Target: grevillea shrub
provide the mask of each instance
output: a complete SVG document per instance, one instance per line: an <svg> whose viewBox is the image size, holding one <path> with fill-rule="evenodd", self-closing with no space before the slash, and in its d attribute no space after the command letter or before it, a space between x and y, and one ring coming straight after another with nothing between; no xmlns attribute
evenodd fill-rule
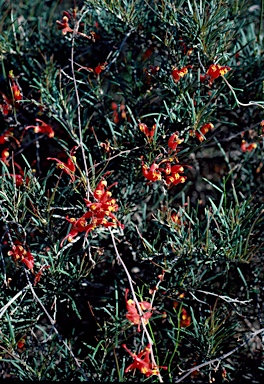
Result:
<svg viewBox="0 0 264 384"><path fill-rule="evenodd" d="M0 155L1 165L0 188L1 235L0 353L1 379L43 381L74 380L104 382L164 382L205 383L210 382L263 383L263 242L263 139L264 135L263 68L263 1L128 0L43 1L1 1Z"/></svg>

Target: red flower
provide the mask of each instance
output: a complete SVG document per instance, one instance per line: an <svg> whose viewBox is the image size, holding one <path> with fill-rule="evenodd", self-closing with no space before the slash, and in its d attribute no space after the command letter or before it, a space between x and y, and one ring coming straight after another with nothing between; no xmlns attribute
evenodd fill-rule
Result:
<svg viewBox="0 0 264 384"><path fill-rule="evenodd" d="M117 212L119 207L116 203L116 199L111 198L112 193L108 190L112 187L118 183L115 183L106 189L107 184L106 180L101 180L98 184L94 191L94 197L97 201L92 202L84 198L86 205L89 210L85 213L79 218L70 218L66 217L66 220L72 224L71 229L69 233L61 242L61 247L66 238L71 242L79 233L84 232L86 233L86 236L97 227L102 226L106 228L111 227L117 227L124 228L123 224L119 222L113 212ZM87 219L90 219L88 223Z"/></svg>
<svg viewBox="0 0 264 384"><path fill-rule="evenodd" d="M2 151L0 160L3 161L8 167L9 163L8 160L7 160L10 155L9 150L8 152L8 148L6 148Z"/></svg>
<svg viewBox="0 0 264 384"><path fill-rule="evenodd" d="M20 146L20 143L13 135L12 129L14 128L10 128L8 129L1 135L0 136L0 144L5 144L6 141L9 141L9 138L11 138L15 141L18 146ZM1 104L0 106L1 108Z"/></svg>
<svg viewBox="0 0 264 384"><path fill-rule="evenodd" d="M92 72L98 77L103 70L105 70L108 63L107 62L103 62L105 63L99 64L94 68L95 69L88 67L81 67L77 70L79 71L83 69L87 70L88 72Z"/></svg>
<svg viewBox="0 0 264 384"><path fill-rule="evenodd" d="M257 148L257 143L250 143L250 144L248 143L244 140L242 140L241 146L241 150L244 152L251 152L253 149Z"/></svg>
<svg viewBox="0 0 264 384"><path fill-rule="evenodd" d="M25 340L26 335L25 335L20 339L19 340L17 343L17 347L18 349L22 349L24 346L26 342L26 338Z"/></svg>
<svg viewBox="0 0 264 384"><path fill-rule="evenodd" d="M154 366L150 361L150 357L151 347L149 343L137 356L134 352L133 354L127 347L124 343L122 346L130 355L133 359L134 360L132 364L131 364L125 369L125 373L127 373L131 371L132 370L137 369L147 377L149 377L153 375L158 375L159 373L159 368L167 369L167 367L162 367Z"/></svg>
<svg viewBox="0 0 264 384"><path fill-rule="evenodd" d="M142 159L142 172L145 178L146 178L150 181L154 182L162 179L162 177L161 173L159 169L159 165L158 165L154 162L148 169L148 167L144 162Z"/></svg>
<svg viewBox="0 0 264 384"><path fill-rule="evenodd" d="M16 103L16 101L18 101L22 100L23 97L18 86L18 84L17 86L14 82L13 85L11 87L13 97Z"/></svg>
<svg viewBox="0 0 264 384"><path fill-rule="evenodd" d="M30 251L26 251L23 246L19 243L18 245L14 245L12 246L12 250L8 251L8 255L13 257L13 259L15 262L20 261L26 265L28 269L33 270L34 264L34 260L33 256Z"/></svg>
<svg viewBox="0 0 264 384"><path fill-rule="evenodd" d="M41 124L42 125L35 125L37 126L30 125L32 126L28 126L24 129L26 130L30 128L34 128L34 132L36 133L40 133L47 134L49 138L53 138L54 136L54 131L52 127L43 121L37 118L35 120Z"/></svg>
<svg viewBox="0 0 264 384"><path fill-rule="evenodd" d="M221 76L223 76L231 70L231 68L227 66L222 66L217 64L213 64L211 65L210 65L206 73L207 77L209 77L209 84L211 85L215 79Z"/></svg>
<svg viewBox="0 0 264 384"><path fill-rule="evenodd" d="M77 219L75 218L70 218L66 215L66 220L72 224L72 225L71 229L69 233L61 242L61 247L66 239L70 242L74 241L73 240L79 233L86 232L86 234L95 229L96 227L97 226L92 223L87 223L86 218L87 220L88 216L92 216L89 212Z"/></svg>
<svg viewBox="0 0 264 384"><path fill-rule="evenodd" d="M171 74L174 81L176 83L183 77L188 73L188 68L193 68L191 67L193 66L190 65L186 66L178 70L176 67L174 67Z"/></svg>
<svg viewBox="0 0 264 384"><path fill-rule="evenodd" d="M95 67L94 72L98 77L100 73L105 70L108 63L107 62L103 62L105 63L99 64Z"/></svg>
<svg viewBox="0 0 264 384"><path fill-rule="evenodd" d="M174 132L176 133L173 133L170 137L168 141L168 147L175 151L176 150L178 145L182 143L185 140L183 139L179 139L179 132Z"/></svg>
<svg viewBox="0 0 264 384"><path fill-rule="evenodd" d="M126 306L128 313L126 314L126 318L132 323L135 325L138 325L138 332L140 332L140 328L141 322L142 320L144 324L148 323L149 319L152 315L152 309L151 304L145 301L141 302L139 302L139 305L142 310L143 311L147 311L141 317L139 314L134 301L130 299L128 301L128 295L129 289L126 289L125 294Z"/></svg>
<svg viewBox="0 0 264 384"><path fill-rule="evenodd" d="M11 84L12 99L9 99L4 93L0 91L1 94L3 99L3 104L0 104L0 108L3 115L8 115L10 111L11 111L13 106L18 107L18 101L22 100L23 97L20 90L19 86L16 84L14 76L12 73L12 71L11 70L8 76L11 79L12 85Z"/></svg>
<svg viewBox="0 0 264 384"><path fill-rule="evenodd" d="M56 22L58 26L58 29L61 30L62 30L62 34L65 35L69 32L72 33L73 31L74 30L70 27L68 21L69 23L69 17L65 15L64 15L61 21L57 20Z"/></svg>
<svg viewBox="0 0 264 384"><path fill-rule="evenodd" d="M10 176L11 176L15 179L15 183L17 187L23 185L24 179L24 172L22 168L19 164L15 162L14 164L18 169L19 173L14 174L10 174ZM28 185L29 181L30 180L28 176L27 176L25 180L26 185Z"/></svg>
<svg viewBox="0 0 264 384"><path fill-rule="evenodd" d="M112 102L111 106L113 111L113 120L115 124L117 124L123 120L127 120L126 108L124 103L122 102L119 107L118 104L116 102Z"/></svg>
<svg viewBox="0 0 264 384"><path fill-rule="evenodd" d="M149 129L146 124L143 123L139 123L139 128L147 137L152 139L154 136L156 128L156 124L155 124Z"/></svg>
<svg viewBox="0 0 264 384"><path fill-rule="evenodd" d="M208 133L208 131L212 130L214 127L215 126L211 123L207 123L203 125L200 129L200 133L197 131L195 131L195 134L198 140L201 142L205 140L204 136Z"/></svg>
<svg viewBox="0 0 264 384"><path fill-rule="evenodd" d="M165 170L164 170L167 176L166 176L165 180L168 187L171 187L180 183L184 183L188 177L184 176L179 175L184 172L184 167L181 165L175 165L171 166L169 165L171 164L167 163Z"/></svg>
<svg viewBox="0 0 264 384"><path fill-rule="evenodd" d="M189 316L186 310L187 309L182 308L181 311L180 322L180 326L183 327L188 327L191 323L191 316Z"/></svg>
<svg viewBox="0 0 264 384"><path fill-rule="evenodd" d="M44 270L50 268L50 266L49 265L46 265L42 266L36 275L34 281L34 285L35 287L38 282L39 282Z"/></svg>
<svg viewBox="0 0 264 384"><path fill-rule="evenodd" d="M6 141L8 141L10 136L12 136L11 129L9 129L1 135L0 136L0 144L5 144Z"/></svg>
<svg viewBox="0 0 264 384"><path fill-rule="evenodd" d="M67 173L71 178L72 182L76 181L75 180L75 175L76 166L75 168L76 157L72 155L75 153L77 147L76 146L71 150L70 155L69 159L68 157L67 163L65 163L56 158L52 158L48 157L47 160L55 160L57 163L57 168L59 168L63 170L63 172Z"/></svg>

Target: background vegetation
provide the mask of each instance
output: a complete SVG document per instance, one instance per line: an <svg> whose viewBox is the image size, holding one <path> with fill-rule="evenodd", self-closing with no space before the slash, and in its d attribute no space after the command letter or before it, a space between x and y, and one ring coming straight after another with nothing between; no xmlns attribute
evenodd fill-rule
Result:
<svg viewBox="0 0 264 384"><path fill-rule="evenodd" d="M46 380L115 381L206 383L210 382L261 383L264 376L263 353L263 261L263 195L264 80L263 63L263 1L167 0L6 1L2 0L0 26L1 77L0 82L0 140L1 162L0 191L1 232L0 361L2 379L38 381ZM174 175L170 166L178 168Z"/></svg>

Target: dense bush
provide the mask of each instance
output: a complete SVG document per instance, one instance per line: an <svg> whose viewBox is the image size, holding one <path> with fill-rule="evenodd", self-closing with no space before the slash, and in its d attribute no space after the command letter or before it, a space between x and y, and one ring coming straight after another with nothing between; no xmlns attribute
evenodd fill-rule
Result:
<svg viewBox="0 0 264 384"><path fill-rule="evenodd" d="M47 1L1 1L0 43L1 47L0 118L1 174L0 178L1 218L1 278L0 341L1 375L2 379L25 380L135 381L201 383L214 382L261 383L264 377L263 352L263 208L263 140L264 136L263 95L263 1L126 0Z"/></svg>

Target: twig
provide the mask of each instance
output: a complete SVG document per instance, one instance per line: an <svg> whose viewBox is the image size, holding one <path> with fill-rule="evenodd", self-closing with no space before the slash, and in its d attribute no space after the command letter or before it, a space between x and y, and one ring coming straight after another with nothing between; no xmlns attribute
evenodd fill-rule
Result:
<svg viewBox="0 0 264 384"><path fill-rule="evenodd" d="M33 296L37 301L43 310L50 322L50 323L52 326L60 341L62 341L62 342L67 349L74 360L77 366L82 373L86 380L87 381L89 381L89 379L84 371L81 366L78 360L75 356L70 348L67 344L62 338L55 326L55 320L52 319L52 318L39 298L36 293L29 279L27 270L25 270L28 282L28 286L31 290Z"/></svg>
<svg viewBox="0 0 264 384"><path fill-rule="evenodd" d="M77 106L78 123L79 137L79 145L81 149L84 164L86 177L87 187L87 189L86 196L89 201L89 195L92 194L88 174L88 169L86 161L85 153L82 138L82 127L81 120L80 101L79 94L75 75L74 66L74 53L75 37L77 34L79 27L79 25L82 19L89 11L89 9L86 10L86 11L82 13L82 15L78 21L76 21L72 37L71 56L71 68L74 86L76 96Z"/></svg>
<svg viewBox="0 0 264 384"><path fill-rule="evenodd" d="M245 304L243 305L250 303L248 302L252 302L253 299L252 299L241 301L238 299L233 299L228 296L216 294L214 293L201 290L197 290L197 292L204 293L208 295L214 296L223 300L227 302L228 303L232 303Z"/></svg>
<svg viewBox="0 0 264 384"><path fill-rule="evenodd" d="M222 356L211 360L194 367L190 369L186 372L184 376L183 376L174 383L178 383L182 381L187 377L193 372L205 366L212 364L216 362L219 363L234 353L241 348L252 338L263 332L264 332L264 328L261 329L253 333L240 345L235 348L231 351L227 353Z"/></svg>
<svg viewBox="0 0 264 384"><path fill-rule="evenodd" d="M136 303L137 308L140 315L141 321L142 326L147 338L148 342L150 345L151 354L151 358L153 366L157 367L157 366L153 352L153 347L152 349L153 342L149 333L143 320L143 315L144 315L142 311L136 296L133 285L133 281L129 272L119 253L117 248L115 239L113 234L111 228L108 228L109 231L112 239L112 241L116 254L118 260L121 264L127 276L134 302ZM161 373L158 373L158 377L160 382L163 382L163 380L160 374Z"/></svg>
<svg viewBox="0 0 264 384"><path fill-rule="evenodd" d="M25 287L20 291L11 299L10 300L10 301L1 308L0 313L0 318L2 318L2 317L6 311L14 301L16 301L17 298L24 293L26 294L26 292L25 292L30 286L28 285Z"/></svg>
<svg viewBox="0 0 264 384"><path fill-rule="evenodd" d="M264 109L264 102L263 104L259 104L258 102L251 101L248 103L247 104L243 103L242 103L238 100L235 92L234 89L224 76L222 76L223 79L226 83L230 89L233 94L238 105L246 107L255 105L260 107Z"/></svg>

